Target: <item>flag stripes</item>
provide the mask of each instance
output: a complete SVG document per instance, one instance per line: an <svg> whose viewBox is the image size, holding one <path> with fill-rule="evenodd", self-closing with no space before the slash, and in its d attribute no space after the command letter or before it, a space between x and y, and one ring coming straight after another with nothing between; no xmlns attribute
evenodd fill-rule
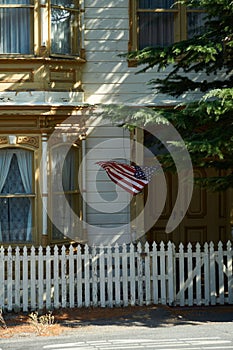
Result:
<svg viewBox="0 0 233 350"><path fill-rule="evenodd" d="M118 185L131 194L135 195L141 192L145 186L149 182L144 172L140 167L114 161L100 161L95 164L99 165L104 169L111 180Z"/></svg>

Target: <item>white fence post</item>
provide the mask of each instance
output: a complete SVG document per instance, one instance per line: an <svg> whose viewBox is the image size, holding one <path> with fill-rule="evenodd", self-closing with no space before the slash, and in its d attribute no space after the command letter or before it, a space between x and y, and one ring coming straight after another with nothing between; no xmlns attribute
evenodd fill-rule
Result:
<svg viewBox="0 0 233 350"><path fill-rule="evenodd" d="M5 250L2 245L0 249L0 306L2 309L5 305Z"/></svg>
<svg viewBox="0 0 233 350"><path fill-rule="evenodd" d="M158 256L157 245L154 241L152 248L152 286L153 300L154 304L158 304L159 300L158 295Z"/></svg>
<svg viewBox="0 0 233 350"><path fill-rule="evenodd" d="M122 251L122 281L123 299L123 306L128 306L128 258L126 244L123 244Z"/></svg>
<svg viewBox="0 0 233 350"><path fill-rule="evenodd" d="M187 247L187 266L188 272L187 277L189 281L188 288L188 305L191 306L193 305L193 277L194 279L193 272L193 257L192 246L190 242Z"/></svg>
<svg viewBox="0 0 233 350"><path fill-rule="evenodd" d="M15 254L15 266L14 270L15 274L15 284L14 288L15 304L16 309L20 309L21 302L20 299L21 295L20 282L21 278L20 273L21 273L20 269L21 265L20 260L20 248L18 247L16 247Z"/></svg>
<svg viewBox="0 0 233 350"><path fill-rule="evenodd" d="M96 248L94 245L92 248L92 297L93 305L94 307L98 305L98 257L97 253Z"/></svg>
<svg viewBox="0 0 233 350"><path fill-rule="evenodd" d="M230 241L228 241L227 244L227 253L226 251L227 257L227 272L228 290L228 302L229 304L233 304L233 265L232 267L233 252L232 245Z"/></svg>
<svg viewBox="0 0 233 350"><path fill-rule="evenodd" d="M72 308L75 306L74 298L75 288L75 283L74 278L75 280L74 269L74 250L72 246L73 245L70 245L69 250L69 268L68 272L69 282L69 307Z"/></svg>
<svg viewBox="0 0 233 350"><path fill-rule="evenodd" d="M160 266L161 284L161 302L164 306L167 302L167 298L166 281L166 259L165 250L165 246L164 242L161 242L160 247Z"/></svg>
<svg viewBox="0 0 233 350"><path fill-rule="evenodd" d="M7 269L7 295L8 307L8 311L12 311L12 292L13 276L12 271L12 249L10 245L8 248Z"/></svg>
<svg viewBox="0 0 233 350"><path fill-rule="evenodd" d="M180 306L184 306L185 302L184 284L184 247L182 243L180 243L179 248L179 287L179 296L180 296L179 300Z"/></svg>
<svg viewBox="0 0 233 350"><path fill-rule="evenodd" d="M175 290L174 290L176 275L175 271L176 271L174 264L175 264L173 253L173 245L169 240L168 245L168 258L167 265L168 283L168 301L169 305L172 305L174 302Z"/></svg>
<svg viewBox="0 0 233 350"><path fill-rule="evenodd" d="M115 276L114 280L115 286L115 302L116 306L120 306L121 303L120 298L120 262L119 248L118 244L115 245L114 254L114 264Z"/></svg>
<svg viewBox="0 0 233 350"><path fill-rule="evenodd" d="M82 282L82 270L83 272L82 265L82 260L81 247L82 246L78 245L77 250L77 268L76 272L77 276L77 306L80 307L83 305L83 299Z"/></svg>
<svg viewBox="0 0 233 350"><path fill-rule="evenodd" d="M202 296L201 285L202 281L201 268L201 252L200 245L198 242L196 245L196 303L197 305L201 305L202 303Z"/></svg>
<svg viewBox="0 0 233 350"><path fill-rule="evenodd" d="M85 245L84 256L84 275L85 293L85 307L89 307L90 305L90 264L89 249L88 245Z"/></svg>
<svg viewBox="0 0 233 350"><path fill-rule="evenodd" d="M216 278L215 261L214 243L210 242L209 248L210 258L210 297L211 305L216 305Z"/></svg>
<svg viewBox="0 0 233 350"><path fill-rule="evenodd" d="M145 244L145 304L148 305L151 303L151 271L150 260L150 256L149 245L147 241Z"/></svg>
<svg viewBox="0 0 233 350"><path fill-rule="evenodd" d="M108 305L109 307L113 307L113 268L112 263L113 265L112 256L112 248L113 247L109 246L107 248L107 282L108 300Z"/></svg>
<svg viewBox="0 0 233 350"><path fill-rule="evenodd" d="M28 311L28 284L29 286L28 279L28 259L27 248L28 247L24 246L23 251L23 312Z"/></svg>
<svg viewBox="0 0 233 350"><path fill-rule="evenodd" d="M133 244L131 242L130 247L130 302L131 306L134 306L136 303L136 283L135 266L135 248Z"/></svg>
<svg viewBox="0 0 233 350"><path fill-rule="evenodd" d="M210 301L210 269L209 252L209 248L207 243L205 243L204 248L204 285L205 301L205 305L209 305Z"/></svg>
<svg viewBox="0 0 233 350"><path fill-rule="evenodd" d="M219 291L218 289L219 295L219 302L222 306L224 303L224 268L223 253L223 246L222 242L219 242L218 245L218 253L217 257L218 265L218 277L219 283L218 281Z"/></svg>
<svg viewBox="0 0 233 350"><path fill-rule="evenodd" d="M43 251L42 246L39 247L38 262L38 306L39 310L42 310L44 305L43 306L44 288L44 266L43 261L44 263Z"/></svg>
<svg viewBox="0 0 233 350"><path fill-rule="evenodd" d="M142 305L143 303L143 272L142 255L142 246L140 241L137 245L137 270L138 288L138 299L139 305Z"/></svg>
<svg viewBox="0 0 233 350"><path fill-rule="evenodd" d="M36 262L35 247L33 246L31 247L30 260L30 291L31 305L31 309L34 310L36 309Z"/></svg>
<svg viewBox="0 0 233 350"><path fill-rule="evenodd" d="M51 253L50 248L48 245L46 248L46 276L46 307L48 310L51 306Z"/></svg>
<svg viewBox="0 0 233 350"><path fill-rule="evenodd" d="M55 245L54 250L54 263L53 270L54 288L54 308L56 309L60 307L60 301L59 294L60 296L59 279L59 250L57 245Z"/></svg>
<svg viewBox="0 0 233 350"><path fill-rule="evenodd" d="M99 256L99 266L100 272L99 276L100 284L100 303L101 307L105 307L106 306L105 289L105 267L106 269L105 262L105 256L104 249L103 245L100 245Z"/></svg>

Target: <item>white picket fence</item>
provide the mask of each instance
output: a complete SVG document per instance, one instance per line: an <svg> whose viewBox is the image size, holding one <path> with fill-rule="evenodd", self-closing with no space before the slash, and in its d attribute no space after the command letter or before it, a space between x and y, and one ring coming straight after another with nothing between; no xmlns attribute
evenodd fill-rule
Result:
<svg viewBox="0 0 233 350"><path fill-rule="evenodd" d="M48 309L64 307L82 307L97 306L106 307L136 305L163 304L184 306L185 305L200 305L233 304L233 254L232 245L229 240L224 250L221 241L215 249L213 242L201 247L199 243L194 247L189 243L186 249L181 243L177 250L174 244L170 242L165 246L163 242L158 246L154 243L151 248L148 243L142 246L140 242L136 245L88 247L58 247L42 249L42 247L29 249L26 247L13 249L9 247L0 249L0 307L9 311Z"/></svg>

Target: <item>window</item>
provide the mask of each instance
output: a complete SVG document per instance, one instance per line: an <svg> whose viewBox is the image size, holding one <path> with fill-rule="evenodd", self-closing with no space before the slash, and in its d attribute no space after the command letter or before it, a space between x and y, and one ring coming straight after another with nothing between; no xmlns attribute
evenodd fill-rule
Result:
<svg viewBox="0 0 233 350"><path fill-rule="evenodd" d="M131 16L131 38L130 49L133 50L142 49L149 46L160 47L165 47L175 42L187 39L200 32L202 26L205 13L199 9L195 9L176 4L176 0L131 0L131 10L130 8Z"/></svg>
<svg viewBox="0 0 233 350"><path fill-rule="evenodd" d="M80 16L81 13L79 4L79 0L1 0L0 5L0 54L39 55L42 47L47 49L42 51L49 54L62 55L70 55L75 56L80 54L81 47Z"/></svg>
<svg viewBox="0 0 233 350"><path fill-rule="evenodd" d="M62 54L75 55L80 39L79 26L79 12L78 1L66 0L51 0L51 53L58 54Z"/></svg>
<svg viewBox="0 0 233 350"><path fill-rule="evenodd" d="M17 54L33 54L33 43L34 29L33 25L34 7L34 1L30 0L2 0L0 7L0 26L1 30L0 35L0 53Z"/></svg>
<svg viewBox="0 0 233 350"><path fill-rule="evenodd" d="M81 209L80 194L78 182L78 167L80 160L80 150L78 146L72 146L69 150L69 146L64 145L56 147L52 150L51 160L52 184L52 201L51 205L52 221L52 240L60 240L64 239L64 236L73 238L74 236L73 228L75 223L75 215L80 218Z"/></svg>
<svg viewBox="0 0 233 350"><path fill-rule="evenodd" d="M1 149L0 152L0 229L0 242L28 243L32 241L32 216L34 196L32 189L33 185L33 180L32 176L33 172L33 152L28 150L20 149Z"/></svg>

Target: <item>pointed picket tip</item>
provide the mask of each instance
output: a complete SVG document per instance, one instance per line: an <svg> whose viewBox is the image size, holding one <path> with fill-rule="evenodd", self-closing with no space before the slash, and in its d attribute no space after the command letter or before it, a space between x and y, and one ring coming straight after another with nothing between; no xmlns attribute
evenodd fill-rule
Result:
<svg viewBox="0 0 233 350"><path fill-rule="evenodd" d="M183 252L184 251L184 247L183 243L180 243L179 246L179 252Z"/></svg>
<svg viewBox="0 0 233 350"><path fill-rule="evenodd" d="M130 252L133 252L135 248L134 244L131 242L130 245Z"/></svg>
<svg viewBox="0 0 233 350"><path fill-rule="evenodd" d="M189 242L187 246L188 252L191 252L192 250L192 244Z"/></svg>
<svg viewBox="0 0 233 350"><path fill-rule="evenodd" d="M209 246L207 242L205 242L204 246L204 250L206 254L207 253L209 249Z"/></svg>
<svg viewBox="0 0 233 350"><path fill-rule="evenodd" d="M214 250L214 242L212 241L210 241L209 246L210 250Z"/></svg>
<svg viewBox="0 0 233 350"><path fill-rule="evenodd" d="M149 249L150 247L148 242L146 242L144 248L146 252L149 252Z"/></svg>
<svg viewBox="0 0 233 350"><path fill-rule="evenodd" d="M137 245L137 252L140 253L142 252L142 245L140 241L139 241Z"/></svg>
<svg viewBox="0 0 233 350"><path fill-rule="evenodd" d="M161 251L165 250L165 244L162 240L161 242L160 245L160 250L163 250Z"/></svg>
<svg viewBox="0 0 233 350"><path fill-rule="evenodd" d="M227 245L227 250L230 251L232 250L232 244L230 240L228 240Z"/></svg>
<svg viewBox="0 0 233 350"><path fill-rule="evenodd" d="M196 243L196 247L195 245L196 249L196 250L198 253L201 249L201 247L200 243Z"/></svg>

